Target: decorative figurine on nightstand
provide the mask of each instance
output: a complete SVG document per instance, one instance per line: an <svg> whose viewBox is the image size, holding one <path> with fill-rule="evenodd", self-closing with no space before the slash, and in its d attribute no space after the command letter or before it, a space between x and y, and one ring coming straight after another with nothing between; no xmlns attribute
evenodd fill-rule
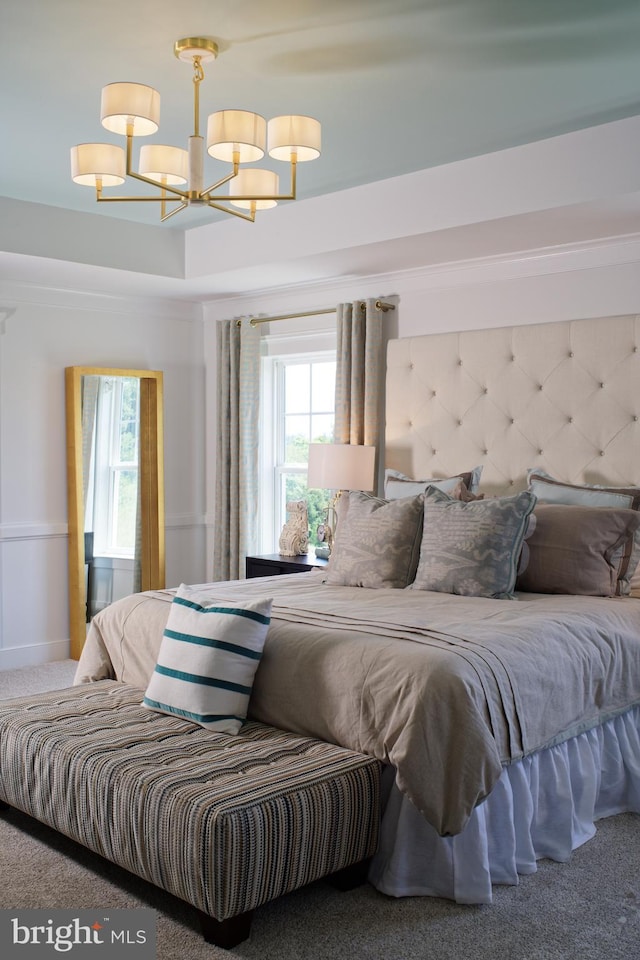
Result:
<svg viewBox="0 0 640 960"><path fill-rule="evenodd" d="M279 551L282 556L293 556L306 555L308 551L308 514L306 500L288 501L286 505L287 515L287 520L283 527L279 540Z"/></svg>

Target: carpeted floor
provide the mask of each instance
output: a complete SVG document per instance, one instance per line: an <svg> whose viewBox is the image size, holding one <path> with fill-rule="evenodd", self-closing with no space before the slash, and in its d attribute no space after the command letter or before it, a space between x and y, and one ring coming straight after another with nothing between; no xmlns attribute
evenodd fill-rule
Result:
<svg viewBox="0 0 640 960"><path fill-rule="evenodd" d="M600 822L596 837L573 854L569 865L541 861L536 875L522 878L519 887L496 887L493 906L466 907L430 898L389 899L368 886L343 894L321 881L259 909L254 917L251 939L228 953L202 941L195 910L15 811L0 813L0 908L35 907L102 908L151 907L158 916L158 960L219 960L233 956L263 960L562 960L633 960L640 957L640 816L624 815ZM0 698L71 684L75 664L67 662L0 674Z"/></svg>

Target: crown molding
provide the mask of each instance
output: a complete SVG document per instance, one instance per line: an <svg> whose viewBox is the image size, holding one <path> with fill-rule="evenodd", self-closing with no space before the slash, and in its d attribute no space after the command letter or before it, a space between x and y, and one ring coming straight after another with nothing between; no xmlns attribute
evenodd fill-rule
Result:
<svg viewBox="0 0 640 960"><path fill-rule="evenodd" d="M325 279L311 283L289 285L203 302L205 320L253 313L266 315L271 312L322 309L330 298L334 300L370 297L392 298L412 289L446 288L595 269L640 262L640 232L622 236L517 251L485 257L431 264L403 270L344 278Z"/></svg>
<svg viewBox="0 0 640 960"><path fill-rule="evenodd" d="M15 313L17 308L24 305L53 307L75 311L86 310L99 313L128 315L133 313L137 316L169 318L178 321L192 322L201 320L202 309L200 304L190 300L177 300L158 297L152 298L96 293L41 284L35 281L3 281L1 291L3 305L0 311Z"/></svg>

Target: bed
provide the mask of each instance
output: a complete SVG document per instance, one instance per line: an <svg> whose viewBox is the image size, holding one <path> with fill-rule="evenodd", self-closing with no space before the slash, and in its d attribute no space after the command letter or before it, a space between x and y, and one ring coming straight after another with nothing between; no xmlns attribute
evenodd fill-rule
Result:
<svg viewBox="0 0 640 960"><path fill-rule="evenodd" d="M494 883L517 883L518 875L533 872L540 857L564 860L594 833L596 819L625 811L640 812L640 607L637 577L640 507L640 318L616 317L391 340L388 348L385 458L388 496L375 501L351 492L340 525L351 534L324 572L193 586L193 596L232 604L271 598L271 625L251 690L250 718L374 756L385 763L382 840L370 870L370 882L387 895L439 895L464 903L490 903ZM77 684L113 678L145 689L152 675L176 591L156 591L121 600L93 619L78 668ZM484 526L511 530L509 563L495 571L511 589L487 587L482 578L493 569L490 557L477 565L480 590L459 582L460 557L426 555L427 531L482 515ZM410 482L462 477L469 499L452 498L451 489L416 492ZM574 549L568 561L557 549L570 539ZM416 502L425 521L415 533Z"/></svg>

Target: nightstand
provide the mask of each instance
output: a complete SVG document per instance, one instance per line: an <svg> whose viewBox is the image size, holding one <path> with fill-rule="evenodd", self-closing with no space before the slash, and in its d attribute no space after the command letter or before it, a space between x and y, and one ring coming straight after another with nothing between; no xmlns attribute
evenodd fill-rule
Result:
<svg viewBox="0 0 640 960"><path fill-rule="evenodd" d="M312 553L307 555L290 557L277 554L272 554L246 557L246 577L251 578L283 575L309 571L315 568L323 568L327 566L328 560L318 558Z"/></svg>

